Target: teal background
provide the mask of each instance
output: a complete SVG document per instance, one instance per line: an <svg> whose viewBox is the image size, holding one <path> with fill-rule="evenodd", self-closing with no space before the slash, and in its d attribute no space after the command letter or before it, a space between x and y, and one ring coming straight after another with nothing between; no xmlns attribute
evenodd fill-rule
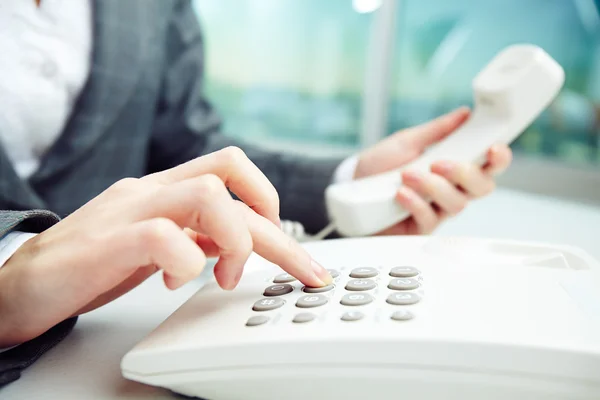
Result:
<svg viewBox="0 0 600 400"><path fill-rule="evenodd" d="M362 100L367 62L371 54L369 46L375 13L357 14L349 0L196 0L196 7L207 42L207 93L225 118L225 128L228 134L258 141L287 140L291 145L308 143L317 146L359 146ZM513 43L526 42L540 45L565 68L567 80L563 91L554 103L513 146L515 150L535 156L549 157L573 164L594 164L599 161L598 138L600 123L600 17L596 0L517 0L491 1L459 0L403 0L399 4L391 64L392 74L387 95L388 113L387 133L431 119L462 104L471 105L471 82L476 73L501 49Z"/></svg>

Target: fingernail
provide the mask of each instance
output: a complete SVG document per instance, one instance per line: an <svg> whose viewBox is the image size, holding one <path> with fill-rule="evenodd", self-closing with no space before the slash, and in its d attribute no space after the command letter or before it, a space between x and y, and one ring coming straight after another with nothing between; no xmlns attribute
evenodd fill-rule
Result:
<svg viewBox="0 0 600 400"><path fill-rule="evenodd" d="M454 167L452 163L447 161L443 161L435 164L436 169L443 173L450 173Z"/></svg>
<svg viewBox="0 0 600 400"><path fill-rule="evenodd" d="M329 272L323 267L314 260L311 261L311 266L319 281L320 280L322 284L322 286L324 286L330 284L333 280Z"/></svg>
<svg viewBox="0 0 600 400"><path fill-rule="evenodd" d="M407 188L401 187L398 191L398 195L406 202L408 202L412 201L412 196L410 192Z"/></svg>

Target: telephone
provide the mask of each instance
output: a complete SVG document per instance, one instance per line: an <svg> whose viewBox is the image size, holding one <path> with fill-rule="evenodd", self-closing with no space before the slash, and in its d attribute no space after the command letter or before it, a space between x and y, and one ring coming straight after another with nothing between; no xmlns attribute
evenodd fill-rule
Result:
<svg viewBox="0 0 600 400"><path fill-rule="evenodd" d="M418 159L398 169L375 176L344 183L332 184L326 191L326 202L331 224L314 237L304 234L302 227L293 222L287 223L285 229L300 241L319 240L335 230L342 236L349 237L370 235L381 231L409 217L409 213L393 200L398 189L402 184L401 171L405 169L428 172L432 163L439 160L450 160L483 164L488 149L495 143L510 144L526 129L555 98L564 84L565 74L561 66L540 47L529 44L517 44L508 47L497 54L473 80L474 108L470 119L452 134L432 147Z"/></svg>
<svg viewBox="0 0 600 400"><path fill-rule="evenodd" d="M232 292L222 291L214 281L202 289L123 357L121 368L125 378L210 400L304 400L339 399L350 400L433 399L490 400L523 399L600 399L600 268L597 261L579 249L542 244L485 239L421 237L385 237L355 238L378 232L409 216L393 199L401 180L400 169L382 175L328 187L325 197L332 224L315 236L306 235L299 223L285 221L282 229L303 242L309 253L329 268L336 282L324 288L308 288L255 254L249 260L239 286ZM471 117L459 130L404 168L426 169L439 158L481 163L488 148L496 142L510 143L549 105L564 83L564 71L549 55L535 45L512 45L498 54L474 79L475 108ZM319 242L334 229L347 238Z"/></svg>
<svg viewBox="0 0 600 400"><path fill-rule="evenodd" d="M490 400L593 400L600 399L600 263L578 248L504 240L424 236L347 238L302 244L316 259L328 266L336 281L326 288L307 288L276 266L253 254L237 289L226 293L213 281L200 290L122 358L122 373L126 378L205 400L360 400L433 399Z"/></svg>

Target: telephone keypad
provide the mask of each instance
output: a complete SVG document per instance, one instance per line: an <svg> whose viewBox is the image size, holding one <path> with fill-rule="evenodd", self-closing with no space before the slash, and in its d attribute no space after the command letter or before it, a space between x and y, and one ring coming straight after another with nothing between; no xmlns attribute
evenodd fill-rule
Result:
<svg viewBox="0 0 600 400"><path fill-rule="evenodd" d="M286 321L296 324L302 324L317 320L322 321L331 321L328 310L341 308L340 313L333 313L338 320L349 322L364 320L371 317L381 321L378 316L384 306L390 309L384 312L388 321L409 321L416 317L411 306L421 302L422 290L418 290L422 285L421 271L415 267L408 265L387 268L366 266L351 268L327 269L336 282L324 287L315 287L303 286L292 275L285 273L272 277L272 284L264 289L263 298L255 302L252 309L263 314L253 316L247 320L246 326L256 326ZM289 301L295 309L303 309L307 311L297 313L293 316L281 319L278 309L284 306ZM275 314L268 313L273 310Z"/></svg>

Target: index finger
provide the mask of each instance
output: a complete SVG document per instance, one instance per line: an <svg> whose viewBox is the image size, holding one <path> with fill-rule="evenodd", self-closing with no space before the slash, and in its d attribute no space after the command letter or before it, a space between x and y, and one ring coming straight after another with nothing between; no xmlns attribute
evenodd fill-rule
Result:
<svg viewBox="0 0 600 400"><path fill-rule="evenodd" d="M253 251L260 256L277 265L306 285L310 287L321 287L331 284L333 280L328 271L315 260L310 255L299 243L272 224L268 223L264 218L257 214L252 212L246 207L243 204L239 203L241 207L245 207L246 220L254 245Z"/></svg>
<svg viewBox="0 0 600 400"><path fill-rule="evenodd" d="M245 154L242 150L236 147L229 147L195 159L170 169L145 176L143 180L165 185L169 185L207 174L216 175L222 180L226 187L239 197L243 202L259 214L278 225L280 220L279 215L279 199L276 189L262 172Z"/></svg>

